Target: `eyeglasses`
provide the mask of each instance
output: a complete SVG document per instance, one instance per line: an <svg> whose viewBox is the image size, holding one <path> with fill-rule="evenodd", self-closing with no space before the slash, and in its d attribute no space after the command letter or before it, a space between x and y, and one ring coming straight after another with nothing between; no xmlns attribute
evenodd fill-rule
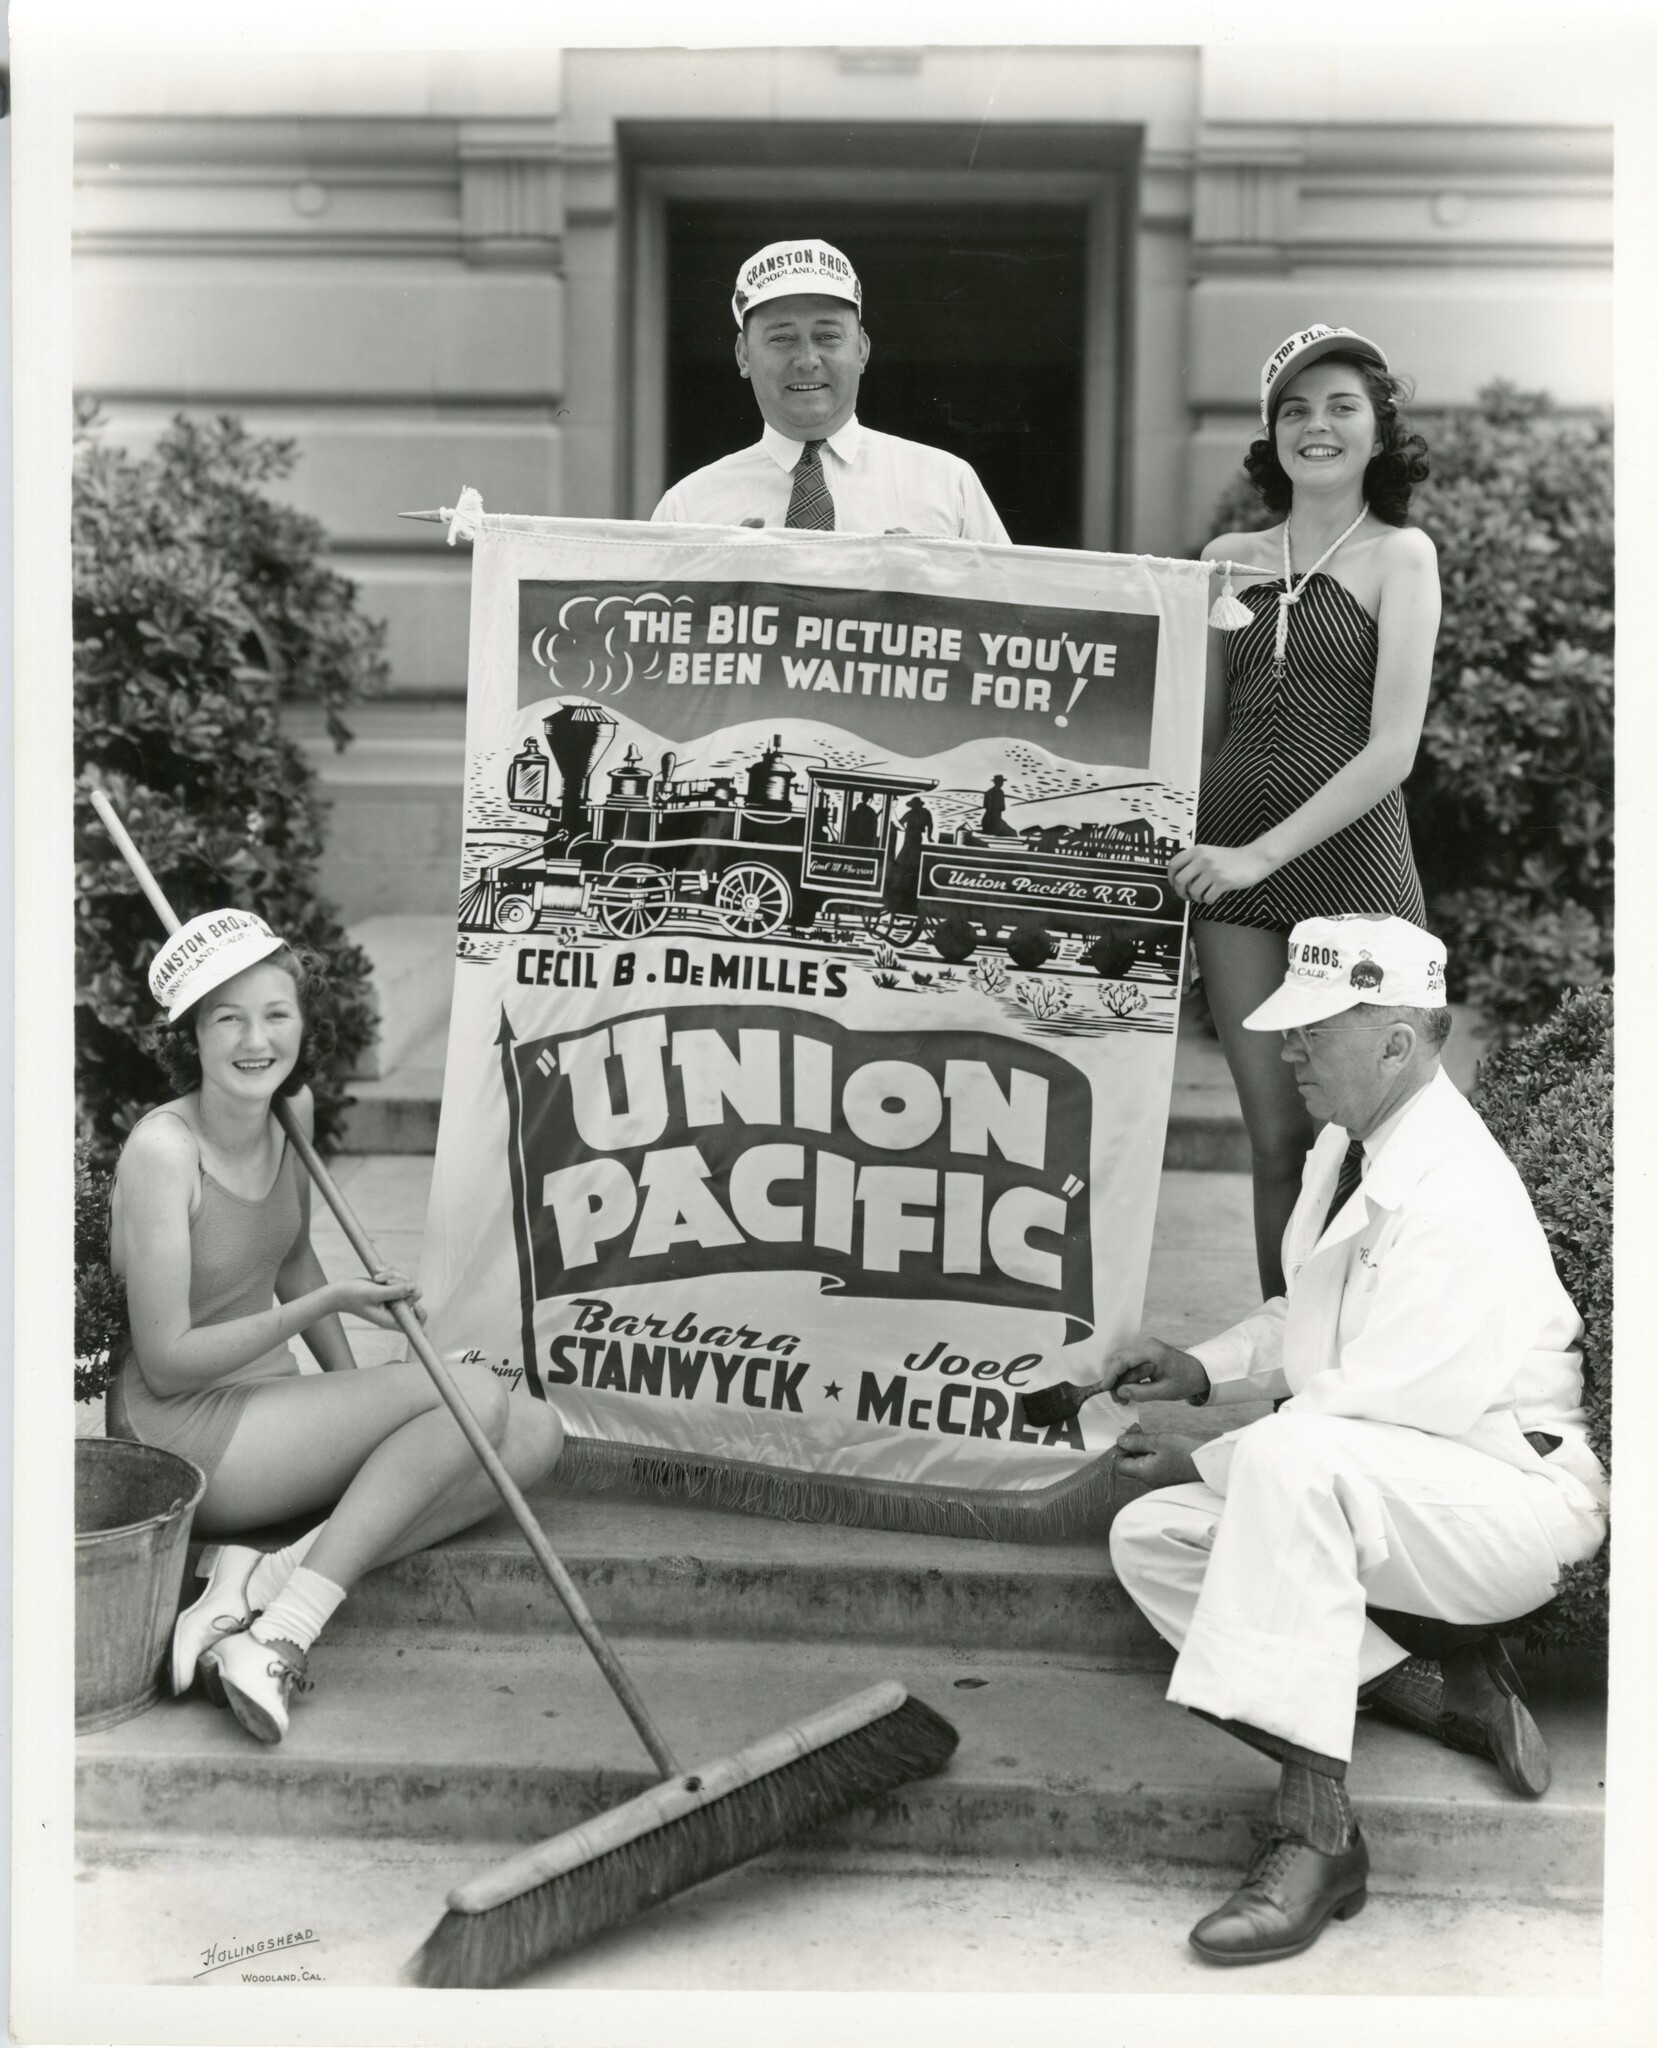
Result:
<svg viewBox="0 0 1657 2048"><path fill-rule="evenodd" d="M1331 1020L1325 1023L1287 1029L1278 1033L1283 1045L1307 1053L1314 1051L1319 1043L1344 1036L1370 1035L1378 1031L1386 1031L1393 1028L1393 1022L1365 1024L1340 1023Z"/></svg>

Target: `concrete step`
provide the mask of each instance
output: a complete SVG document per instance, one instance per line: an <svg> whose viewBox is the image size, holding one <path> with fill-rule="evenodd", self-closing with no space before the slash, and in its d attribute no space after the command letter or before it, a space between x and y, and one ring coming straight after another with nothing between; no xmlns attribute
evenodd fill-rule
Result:
<svg viewBox="0 0 1657 2048"><path fill-rule="evenodd" d="M932 1649L1066 1651L1160 1670L1170 1661L1166 1647L1115 1582L1104 1537L1061 1544L994 1543L782 1521L682 1504L615 1496L580 1497L546 1484L529 1497L541 1525L607 1633L683 1639L896 1644ZM570 1628L556 1597L504 1511L460 1538L369 1575L342 1610L336 1628L429 1630L533 1637Z"/></svg>
<svg viewBox="0 0 1657 2048"><path fill-rule="evenodd" d="M406 1045L395 1068L373 1078L353 1079L349 1084L350 1106L343 1121L340 1150L348 1154L434 1155L436 1148L448 1035L447 1004L443 1012L418 1041Z"/></svg>
<svg viewBox="0 0 1657 2048"><path fill-rule="evenodd" d="M728 2004L717 2018L720 2041L802 2039L790 2026L744 2025L758 1993L1058 1993L1394 1996L1402 1983L1417 1997L1589 1998L1602 1993L1601 1914L1590 1904L1530 1903L1518 1914L1504 1897L1402 1889L1389 1876L1372 1874L1370 1907L1295 1959L1218 1978L1188 1947L1187 1932L1230 1888L1230 1875L1178 1866L842 1851L830 1859L812 1844L769 1854L642 1914L581 1952L524 1977L522 1990L742 1994L742 2017ZM488 1844L141 1833L87 1829L77 1838L76 1979L87 1984L238 1987L284 1971L309 1989L393 1986L437 1919L450 1886L493 1858ZM245 1954L251 1937L289 1928L312 1938L277 1957ZM1048 2005L1041 2039L1056 2039Z"/></svg>
<svg viewBox="0 0 1657 2048"><path fill-rule="evenodd" d="M351 928L347 936L367 953L371 964L372 990L378 1021L375 1041L362 1058L354 1079L379 1081L409 1064L430 1040L445 1040L452 999L453 959L453 916L397 914L371 917Z"/></svg>
<svg viewBox="0 0 1657 2048"><path fill-rule="evenodd" d="M83 1828L301 1837L528 1844L642 1791L654 1776L635 1736L583 1647L568 1635L532 1639L402 1630L337 1629L312 1654L316 1691L297 1700L292 1731L279 1749L261 1747L201 1698L171 1703L77 1742L77 1815ZM954 1722L961 1746L946 1769L820 1831L809 1852L1101 1858L1111 1864L1243 1866L1278 1777L1270 1761L1164 1702L1164 1677L1088 1652L1031 1654L834 1643L695 1642L623 1637L616 1647L686 1769L703 1766L883 1678L895 1678ZM1540 1803L1509 1795L1489 1765L1364 1718L1349 1779L1379 1880L1430 1890L1498 1894L1514 1902L1592 1898L1602 1880L1604 1716L1591 1702L1563 1700L1539 1709L1555 1763L1555 1785Z"/></svg>
<svg viewBox="0 0 1657 2048"><path fill-rule="evenodd" d="M348 748L336 751L316 705L285 705L282 725L318 776L329 814L319 883L349 927L373 917L402 914L452 916L458 890L465 756L465 707L462 699L415 702L383 700L354 707L346 719L355 737Z"/></svg>

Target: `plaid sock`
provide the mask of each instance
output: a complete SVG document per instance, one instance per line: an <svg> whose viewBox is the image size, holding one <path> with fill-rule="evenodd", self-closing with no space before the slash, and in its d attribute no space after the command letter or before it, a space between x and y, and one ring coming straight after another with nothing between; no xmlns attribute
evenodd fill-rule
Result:
<svg viewBox="0 0 1657 2048"><path fill-rule="evenodd" d="M1444 1683L1442 1670L1438 1662L1411 1656L1359 1690L1359 1701L1381 1712L1383 1716L1423 1734L1436 1735L1444 1706Z"/></svg>
<svg viewBox="0 0 1657 2048"><path fill-rule="evenodd" d="M1271 1732L1259 1729L1245 1722L1220 1718L1201 1708L1191 1708L1191 1712L1244 1743L1281 1762L1302 1764L1312 1771L1336 1777L1344 1777L1347 1767L1344 1761L1327 1757Z"/></svg>
<svg viewBox="0 0 1657 2048"><path fill-rule="evenodd" d="M1285 1762L1273 1814L1274 1824L1323 1853L1333 1855L1350 1849L1356 1833L1356 1822L1344 1781L1294 1762Z"/></svg>

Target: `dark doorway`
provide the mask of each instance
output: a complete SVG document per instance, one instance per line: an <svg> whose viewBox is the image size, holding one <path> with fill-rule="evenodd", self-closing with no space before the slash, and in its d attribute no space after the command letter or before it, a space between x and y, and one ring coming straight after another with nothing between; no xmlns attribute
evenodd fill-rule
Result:
<svg viewBox="0 0 1657 2048"><path fill-rule="evenodd" d="M844 250L862 280L871 357L859 396L858 417L871 427L945 448L971 463L1017 544L1082 546L1084 356L1086 335L1086 211L1080 205L981 205L676 201L667 205L667 475L669 481L757 439L763 422L732 357L736 328L728 304L739 264L766 242L809 233Z"/></svg>

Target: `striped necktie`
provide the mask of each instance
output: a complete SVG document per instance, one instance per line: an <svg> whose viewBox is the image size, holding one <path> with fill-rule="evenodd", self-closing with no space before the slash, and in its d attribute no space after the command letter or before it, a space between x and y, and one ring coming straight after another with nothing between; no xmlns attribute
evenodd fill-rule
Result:
<svg viewBox="0 0 1657 2048"><path fill-rule="evenodd" d="M821 441L807 441L794 468L792 489L785 519L785 527L797 529L833 530L835 526L834 504L826 485L820 458Z"/></svg>
<svg viewBox="0 0 1657 2048"><path fill-rule="evenodd" d="M1362 1139L1354 1138L1350 1140L1342 1161L1335 1189L1324 1219L1320 1237L1328 1232L1331 1224L1359 1185L1364 1156Z"/></svg>

